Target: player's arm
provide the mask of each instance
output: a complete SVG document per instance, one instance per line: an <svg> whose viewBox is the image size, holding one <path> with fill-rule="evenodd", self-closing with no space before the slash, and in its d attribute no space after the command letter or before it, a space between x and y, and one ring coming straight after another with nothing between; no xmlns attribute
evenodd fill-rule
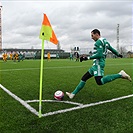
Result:
<svg viewBox="0 0 133 133"><path fill-rule="evenodd" d="M99 58L103 57L103 50L102 46L98 46L95 53L93 54L91 55L93 56L89 56L88 59L101 59Z"/></svg>
<svg viewBox="0 0 133 133"><path fill-rule="evenodd" d="M95 52L91 55L93 56L88 56L88 57L83 55L83 56L80 57L80 61L81 63L84 59L84 61L94 59L101 59L99 58L103 57L103 50L102 46L96 46L95 48Z"/></svg>
<svg viewBox="0 0 133 133"><path fill-rule="evenodd" d="M88 57L86 55L82 55L81 57L80 55L80 62L88 60Z"/></svg>
<svg viewBox="0 0 133 133"><path fill-rule="evenodd" d="M123 56L123 55L118 53L117 50L116 50L112 47L111 46L108 42L108 48L113 54L117 55L117 56L122 58Z"/></svg>

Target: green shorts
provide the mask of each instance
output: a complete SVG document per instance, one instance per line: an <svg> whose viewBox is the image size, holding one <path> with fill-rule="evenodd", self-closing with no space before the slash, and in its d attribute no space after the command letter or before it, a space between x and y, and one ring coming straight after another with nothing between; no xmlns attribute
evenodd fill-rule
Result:
<svg viewBox="0 0 133 133"><path fill-rule="evenodd" d="M93 76L104 76L104 67L102 67L99 65L94 65L87 71Z"/></svg>

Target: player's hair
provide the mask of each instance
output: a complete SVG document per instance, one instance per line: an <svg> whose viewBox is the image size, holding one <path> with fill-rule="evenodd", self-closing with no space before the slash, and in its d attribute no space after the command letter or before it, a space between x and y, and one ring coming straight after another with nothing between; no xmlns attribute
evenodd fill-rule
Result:
<svg viewBox="0 0 133 133"><path fill-rule="evenodd" d="M95 29L90 32L94 32L92 33L95 34L97 33L99 35L100 35L100 31L97 29Z"/></svg>

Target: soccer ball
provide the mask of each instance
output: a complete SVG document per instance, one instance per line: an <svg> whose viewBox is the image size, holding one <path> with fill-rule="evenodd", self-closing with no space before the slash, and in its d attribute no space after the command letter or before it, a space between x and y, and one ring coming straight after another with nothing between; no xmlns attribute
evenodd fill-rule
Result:
<svg viewBox="0 0 133 133"><path fill-rule="evenodd" d="M54 97L55 99L60 101L63 100L64 96L64 93L60 90L59 90L54 93Z"/></svg>

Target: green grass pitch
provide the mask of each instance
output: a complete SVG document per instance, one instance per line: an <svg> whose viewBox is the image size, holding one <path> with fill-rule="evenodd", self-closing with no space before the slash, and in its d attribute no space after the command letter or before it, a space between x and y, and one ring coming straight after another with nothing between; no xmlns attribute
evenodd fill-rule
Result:
<svg viewBox="0 0 133 133"><path fill-rule="evenodd" d="M10 96L0 88L0 132L3 133L133 133L133 97L116 101L85 108L62 113L40 118L32 113L17 101ZM7 61L6 63L1 60L0 63L0 84L1 84L14 94L25 101L30 100L39 100L40 70L40 60L26 60L19 62ZM42 100L54 100L53 95L56 90L61 90L65 93L67 91L73 91L79 82L84 73L91 67L93 61L77 62L71 61L68 59L52 59L49 63L44 59L43 80L43 87ZM85 104L95 103L100 101L104 101L112 99L133 94L133 83L126 80L118 79L102 86L98 86L93 78L87 81L86 86L78 93L74 99L70 100L68 98L65 94L64 101L68 101ZM107 59L105 69L105 75L118 73L121 69L125 70L133 79L133 59L126 58L128 59ZM71 108L75 106L71 104L51 102L42 102L42 114L59 110ZM29 104L38 111L38 102L30 103Z"/></svg>

